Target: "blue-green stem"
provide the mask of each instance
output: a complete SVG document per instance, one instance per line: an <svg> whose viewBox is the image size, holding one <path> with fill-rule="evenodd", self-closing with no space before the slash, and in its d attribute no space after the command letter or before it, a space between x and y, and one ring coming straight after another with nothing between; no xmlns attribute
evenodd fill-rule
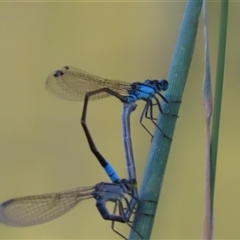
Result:
<svg viewBox="0 0 240 240"><path fill-rule="evenodd" d="M131 230L129 239L151 239L150 238L156 212L166 166L171 144L171 140L163 136L163 135L157 128L155 132L146 166L142 185L140 191L140 202L138 205L137 211L133 223L134 228L142 235L142 238L133 230ZM194 49L198 26L199 16L201 10L202 2L201 0L192 1L187 1L177 41L169 70L168 79L170 86L165 96L169 101L170 103L162 105L164 113L178 114L183 93L191 62ZM158 124L167 136L173 137L173 134L177 118L174 116L162 114L158 120Z"/></svg>

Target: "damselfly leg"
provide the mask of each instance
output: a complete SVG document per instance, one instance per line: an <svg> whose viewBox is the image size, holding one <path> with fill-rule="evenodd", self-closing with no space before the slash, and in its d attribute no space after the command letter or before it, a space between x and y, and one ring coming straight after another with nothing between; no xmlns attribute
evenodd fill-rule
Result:
<svg viewBox="0 0 240 240"><path fill-rule="evenodd" d="M154 118L153 113L153 106L158 106L158 108L159 112L163 115L173 116L174 117L178 117L178 115L170 113L163 112L163 110L161 106L161 104L158 98L154 97L152 98L157 102L153 103L150 99L146 101L144 108L140 117L140 123L143 127L149 134L152 137L150 138L154 138L152 134L143 123L143 117L144 117L150 120L159 130L164 136L170 140L172 140L172 138L171 138L164 133L162 129L156 124L157 118ZM158 93L157 94L165 101L163 102L169 103L169 102L162 94ZM178 103L180 102L181 104L181 101L170 101L170 103L176 102Z"/></svg>
<svg viewBox="0 0 240 240"><path fill-rule="evenodd" d="M169 140L173 140L165 134L162 129L158 126L156 122L155 122L157 119L153 117L153 104L151 100L148 100L145 105L141 115L140 118L140 123L145 130L150 134L151 138L152 139L153 139L153 135L152 134L143 123L143 117L144 117L151 120L151 121L155 126L163 135L165 137L169 139ZM156 105L157 103L160 112L162 113L162 109L159 100L157 98L153 98L156 100Z"/></svg>
<svg viewBox="0 0 240 240"><path fill-rule="evenodd" d="M126 206L124 209L122 201L118 201L115 203L113 213L115 214L117 212L117 208L120 215L123 216L124 223L125 223L134 231L142 238L141 234L132 226L130 219L133 212L135 208L135 205L133 209L132 209L130 204L127 198L124 195L123 200L124 198ZM119 232L115 229L115 222L117 221L112 221L111 227L113 231L123 238L127 240L128 239ZM139 201L138 198L137 201Z"/></svg>

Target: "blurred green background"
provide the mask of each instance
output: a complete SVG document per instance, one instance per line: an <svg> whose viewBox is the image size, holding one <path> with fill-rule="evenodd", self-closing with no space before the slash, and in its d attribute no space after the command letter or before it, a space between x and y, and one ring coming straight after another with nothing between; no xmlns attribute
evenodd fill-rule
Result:
<svg viewBox="0 0 240 240"><path fill-rule="evenodd" d="M79 121L83 104L65 101L52 96L46 91L44 86L47 76L55 70L67 65L71 65L103 77L133 82L153 78L167 77L168 70L186 2L121 3L117 2L67 3L0 3L1 88L0 94L0 202L13 197L59 191L80 186L89 186L101 181L109 180L90 151ZM202 18L200 23L194 55L177 123L151 239L196 239L201 237L203 216L204 148L204 119L201 95L203 74L203 39ZM215 238L240 238L240 191L239 187L240 177L239 139L240 135L239 95L240 59L239 18L240 4L232 1L229 7L229 23L227 44L226 67L220 135L215 198ZM27 228L12 228L0 226L0 239L21 239L25 238L52 239L115 239L120 238L110 229L110 222L102 220L96 209L94 200L87 200L69 213L49 223ZM120 176L126 177L126 173L121 136L121 118L122 104L114 98L90 102L88 123L98 148L118 171ZM139 184L141 182L150 144L150 138L139 124L139 119L144 103L139 102L137 110L132 114L132 137ZM220 6L219 2L210 2L208 6L212 77L215 78ZM126 225L118 223L118 230L127 236L129 231ZM147 125L153 130L152 124Z"/></svg>

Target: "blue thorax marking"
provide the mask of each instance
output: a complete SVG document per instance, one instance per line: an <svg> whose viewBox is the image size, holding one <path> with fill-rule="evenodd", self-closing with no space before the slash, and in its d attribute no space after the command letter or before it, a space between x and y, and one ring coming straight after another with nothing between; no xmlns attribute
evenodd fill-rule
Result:
<svg viewBox="0 0 240 240"><path fill-rule="evenodd" d="M151 100L156 94L159 90L155 84L151 85L144 83L133 83L132 85L132 89L129 90L129 96L126 97L126 101L129 103L134 102L138 100Z"/></svg>

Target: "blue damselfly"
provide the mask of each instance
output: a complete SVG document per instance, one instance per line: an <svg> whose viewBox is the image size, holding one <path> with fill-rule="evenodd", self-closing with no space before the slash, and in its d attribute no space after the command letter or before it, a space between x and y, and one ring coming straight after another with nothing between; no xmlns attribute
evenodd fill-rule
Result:
<svg viewBox="0 0 240 240"><path fill-rule="evenodd" d="M152 80L148 79L143 82L136 82L130 83L121 81L105 79L70 66L66 66L59 70L58 70L48 76L46 83L46 87L49 92L63 99L74 101L84 101L84 104L82 118L82 122L85 122L87 110L88 101L99 99L111 96L115 96L123 102L128 103L136 102L138 100L144 100L146 103L140 118L140 123L151 136L154 137L142 122L144 117L151 120L154 125L163 133L165 137L170 138L164 134L156 123L156 118L153 117L153 106L157 105L160 112L163 113L160 102L156 96L160 96L167 104L168 102L160 92L168 89L168 81L164 79L160 80ZM156 103L152 103L154 99Z"/></svg>

